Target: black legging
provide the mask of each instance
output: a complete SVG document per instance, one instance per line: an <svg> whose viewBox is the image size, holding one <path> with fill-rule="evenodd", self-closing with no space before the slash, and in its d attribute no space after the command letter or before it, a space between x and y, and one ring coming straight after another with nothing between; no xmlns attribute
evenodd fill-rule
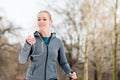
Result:
<svg viewBox="0 0 120 80"><path fill-rule="evenodd" d="M49 80L58 80L53 78L51 79Z"/></svg>

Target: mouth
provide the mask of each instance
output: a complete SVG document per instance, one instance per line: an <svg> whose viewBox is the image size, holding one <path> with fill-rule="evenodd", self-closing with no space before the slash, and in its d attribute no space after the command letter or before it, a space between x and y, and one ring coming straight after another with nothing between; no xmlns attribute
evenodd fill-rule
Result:
<svg viewBox="0 0 120 80"><path fill-rule="evenodd" d="M41 27L45 27L45 25L38 25Z"/></svg>

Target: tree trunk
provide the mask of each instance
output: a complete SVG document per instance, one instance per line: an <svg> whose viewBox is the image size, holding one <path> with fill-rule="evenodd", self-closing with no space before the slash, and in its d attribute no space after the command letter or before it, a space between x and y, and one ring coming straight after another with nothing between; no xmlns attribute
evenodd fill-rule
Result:
<svg viewBox="0 0 120 80"><path fill-rule="evenodd" d="M99 67L99 69L97 73L97 80L102 80L102 71Z"/></svg>
<svg viewBox="0 0 120 80"><path fill-rule="evenodd" d="M118 37L117 30L117 25L116 20L117 14L118 0L116 0L115 8L114 15L114 32L115 38L114 39L115 43L114 41L113 54L113 80L117 80L117 65L116 67L117 63L116 57L117 51L116 52L117 49L117 41Z"/></svg>
<svg viewBox="0 0 120 80"><path fill-rule="evenodd" d="M86 35L86 37L85 50L85 56L84 60L85 58L84 65L84 80L88 80L88 54L87 50L88 46L88 40Z"/></svg>

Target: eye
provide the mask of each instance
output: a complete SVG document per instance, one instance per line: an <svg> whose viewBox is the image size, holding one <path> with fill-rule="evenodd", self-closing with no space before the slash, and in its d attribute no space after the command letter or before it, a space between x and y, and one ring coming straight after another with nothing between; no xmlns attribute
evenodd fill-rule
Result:
<svg viewBox="0 0 120 80"><path fill-rule="evenodd" d="M43 19L43 21L46 21L48 19Z"/></svg>
<svg viewBox="0 0 120 80"><path fill-rule="evenodd" d="M38 19L39 22L41 19Z"/></svg>

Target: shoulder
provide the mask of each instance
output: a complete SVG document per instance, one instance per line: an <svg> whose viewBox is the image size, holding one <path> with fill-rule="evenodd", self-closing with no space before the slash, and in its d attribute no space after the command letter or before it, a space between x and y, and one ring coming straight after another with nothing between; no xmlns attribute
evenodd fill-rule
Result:
<svg viewBox="0 0 120 80"><path fill-rule="evenodd" d="M56 43L60 45L62 45L63 44L62 39L57 36L56 37L56 33L52 33L53 36L52 36L54 39L54 43Z"/></svg>
<svg viewBox="0 0 120 80"><path fill-rule="evenodd" d="M63 41L59 38L56 37L57 45L58 43L60 47L63 47L64 45Z"/></svg>
<svg viewBox="0 0 120 80"><path fill-rule="evenodd" d="M55 36L55 40L60 43L62 43L62 40L60 38L56 37Z"/></svg>

